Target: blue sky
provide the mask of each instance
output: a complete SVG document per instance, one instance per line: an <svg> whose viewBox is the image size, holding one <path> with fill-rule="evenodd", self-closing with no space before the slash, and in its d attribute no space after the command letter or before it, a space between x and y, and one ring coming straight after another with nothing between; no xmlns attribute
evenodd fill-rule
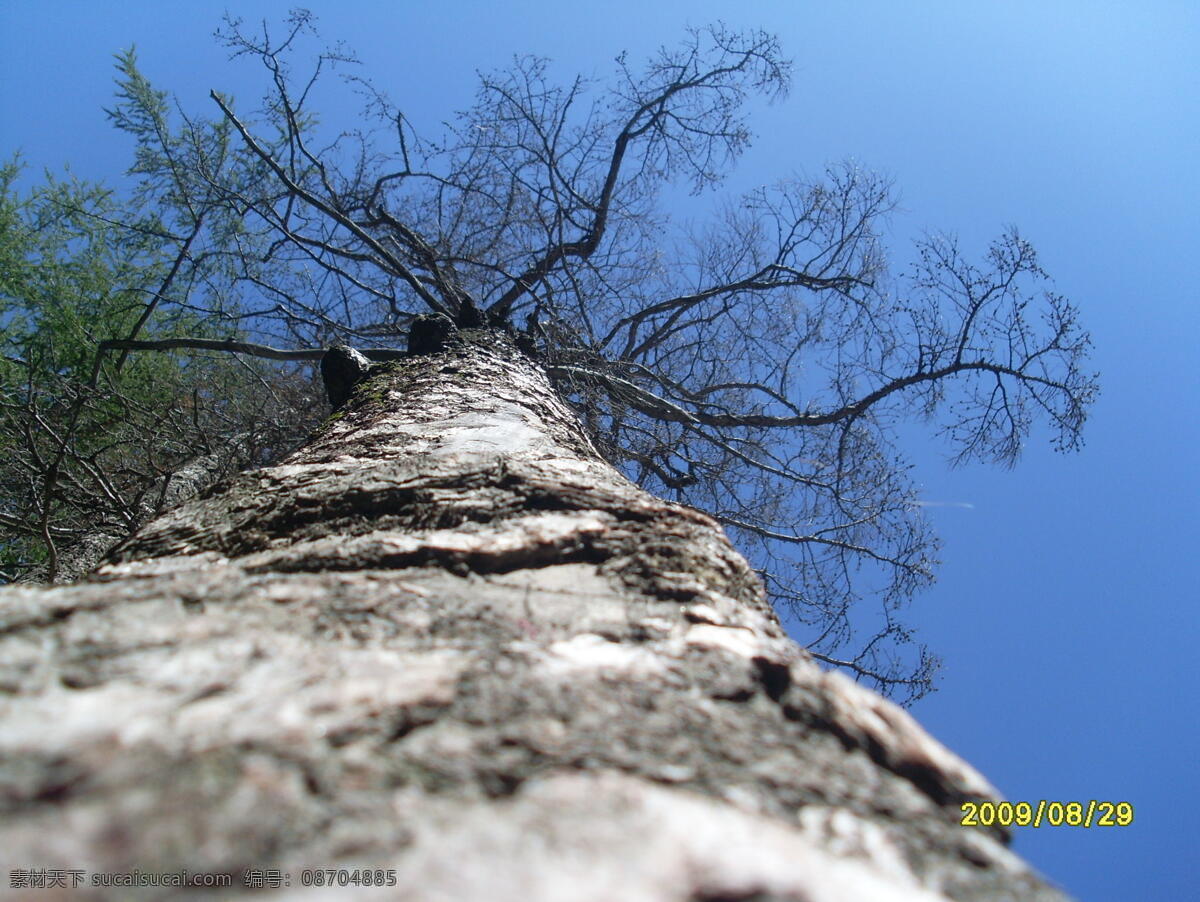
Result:
<svg viewBox="0 0 1200 902"><path fill-rule="evenodd" d="M419 121L431 125L471 100L475 70L499 67L520 51L556 58L559 72L606 74L618 50L640 58L662 42L675 43L685 25L715 21L776 31L797 67L791 96L756 116L757 139L729 186L751 186L848 157L894 176L903 200L889 240L901 260L913 235L949 229L978 251L1008 224L1018 225L1092 332L1103 387L1081 455L1061 456L1034 440L1016 470L943 467L939 448L915 435L910 449L927 499L970 504L929 508L944 542L939 583L915 602L910 618L946 663L940 690L913 711L935 735L982 770L1012 800L1126 800L1137 809L1133 827L1103 831L1045 827L1018 831L1015 849L1073 894L1085 901L1194 898L1197 883L1196 770L1200 579L1197 575L1200 319L1195 277L1200 231L1200 4L1179 0L1040 2L744 2L532 2L435 4L415 2L313 4L325 35L354 45L374 76ZM34 172L70 163L77 175L116 182L129 161L129 145L106 124L101 108L111 102L112 53L136 42L144 72L193 110L207 110L209 87L244 93L248 68L229 65L210 38L225 5L5 0L0 9L0 153L20 148ZM284 4L243 3L234 11L249 20L281 15Z"/></svg>

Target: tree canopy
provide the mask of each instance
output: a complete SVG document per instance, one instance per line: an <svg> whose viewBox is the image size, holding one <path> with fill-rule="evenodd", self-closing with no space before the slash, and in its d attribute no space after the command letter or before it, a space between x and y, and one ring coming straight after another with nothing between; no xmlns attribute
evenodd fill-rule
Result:
<svg viewBox="0 0 1200 902"><path fill-rule="evenodd" d="M335 343L398 346L416 316L427 314L508 331L542 364L608 457L641 486L715 515L761 571L771 596L813 652L906 699L928 691L937 660L914 642L901 610L933 577L937 541L925 521L897 437L897 424L914 417L928 422L949 442L954 460L1014 463L1038 421L1051 428L1056 449L1075 450L1098 383L1086 366L1089 342L1071 303L1055 292L1031 244L1010 228L975 260L951 236L926 237L907 263L890 260L880 232L896 201L888 180L850 163L831 165L816 179L790 177L718 203L712 220L700 225L671 218L670 191L715 192L752 139L746 119L750 98L781 99L789 89L790 66L773 35L714 26L690 31L641 65L620 55L610 79L553 80L547 59L520 56L504 71L481 74L475 100L432 133L420 129L342 46L304 54L317 37L311 14L296 11L279 30L251 31L231 18L217 34L232 55L261 62L269 91L253 111L214 89L208 115L176 109L142 76L132 51L118 58L118 100L109 116L136 141L132 226L73 202L111 240L153 243L158 267L113 279L160 283L127 305L124 321L95 320L86 340L124 339L124 356L165 316L174 335L314 349ZM332 75L365 99L361 117L344 130L317 114L318 86Z"/></svg>

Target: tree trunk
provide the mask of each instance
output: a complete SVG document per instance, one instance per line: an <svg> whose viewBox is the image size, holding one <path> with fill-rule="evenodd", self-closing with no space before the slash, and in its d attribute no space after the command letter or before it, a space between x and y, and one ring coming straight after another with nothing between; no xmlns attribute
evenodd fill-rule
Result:
<svg viewBox="0 0 1200 902"><path fill-rule="evenodd" d="M13 587L0 593L0 684L6 694L0 735L0 854L5 869L76 868L96 898L130 898L130 890L90 888L97 872L230 874L235 895L262 872L307 899L313 868L394 869L395 886L326 890L324 898L531 900L806 900L1061 899L1010 852L1002 832L959 826L961 801L997 797L985 779L924 733L906 713L840 675L823 672L784 634L752 571L710 517L645 494L603 461L538 368L495 334L465 331L439 352L377 367L307 445L278 465L238 476L147 526L84 583L52 588ZM186 898L186 888L144 890L152 898Z"/></svg>

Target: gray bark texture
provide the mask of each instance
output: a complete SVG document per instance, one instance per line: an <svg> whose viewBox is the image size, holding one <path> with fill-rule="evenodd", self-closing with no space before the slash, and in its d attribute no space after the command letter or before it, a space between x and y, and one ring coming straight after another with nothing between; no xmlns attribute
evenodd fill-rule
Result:
<svg viewBox="0 0 1200 902"><path fill-rule="evenodd" d="M77 868L92 872L227 874L234 886L225 890L80 888L60 898L263 898L642 902L1063 899L1007 848L1004 832L959 826L961 801L998 798L988 781L925 733L908 714L841 675L820 670L783 632L754 573L706 514L647 495L603 461L538 367L493 333L464 331L437 352L375 366L309 443L279 464L227 480L145 527L84 581L56 588L8 587L0 596L0 865L12 868ZM302 868L394 868L395 887L303 888ZM254 869L281 869L291 885L268 892L241 888ZM30 899L55 899L53 890L29 890Z"/></svg>

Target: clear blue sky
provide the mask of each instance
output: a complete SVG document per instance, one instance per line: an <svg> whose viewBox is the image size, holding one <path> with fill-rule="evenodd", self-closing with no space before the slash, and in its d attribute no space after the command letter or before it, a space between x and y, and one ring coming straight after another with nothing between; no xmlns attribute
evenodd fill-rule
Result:
<svg viewBox="0 0 1200 902"><path fill-rule="evenodd" d="M1128 800L1136 806L1135 826L1104 831L1046 827L1019 831L1015 849L1081 900L1196 899L1198 874L1198 569L1200 305L1195 285L1200 246L1200 5L1193 0L1128 2L987 0L922 2L628 2L313 2L325 35L354 45L374 76L418 120L431 124L470 101L475 69L503 66L517 51L552 56L562 72L605 73L621 48L638 57L680 35L682 26L716 20L777 31L798 67L792 95L755 120L759 138L730 187L754 185L850 156L893 175L904 199L891 239L897 258L922 230L953 230L978 251L1007 224L1018 224L1094 335L1103 388L1082 454L1063 457L1034 441L1016 470L945 470L937 447L918 441L912 449L926 498L972 505L930 508L945 543L939 584L915 603L911 619L947 663L940 690L914 712L936 736L976 765L1013 800ZM191 110L207 110L210 86L247 95L247 68L230 67L210 39L223 3L5 1L0 8L0 154L19 148L35 170L69 163L79 175L116 182L129 161L129 146L107 126L100 108L111 102L111 54L136 42L144 71ZM235 11L248 19L280 16L284 4L243 3Z"/></svg>

